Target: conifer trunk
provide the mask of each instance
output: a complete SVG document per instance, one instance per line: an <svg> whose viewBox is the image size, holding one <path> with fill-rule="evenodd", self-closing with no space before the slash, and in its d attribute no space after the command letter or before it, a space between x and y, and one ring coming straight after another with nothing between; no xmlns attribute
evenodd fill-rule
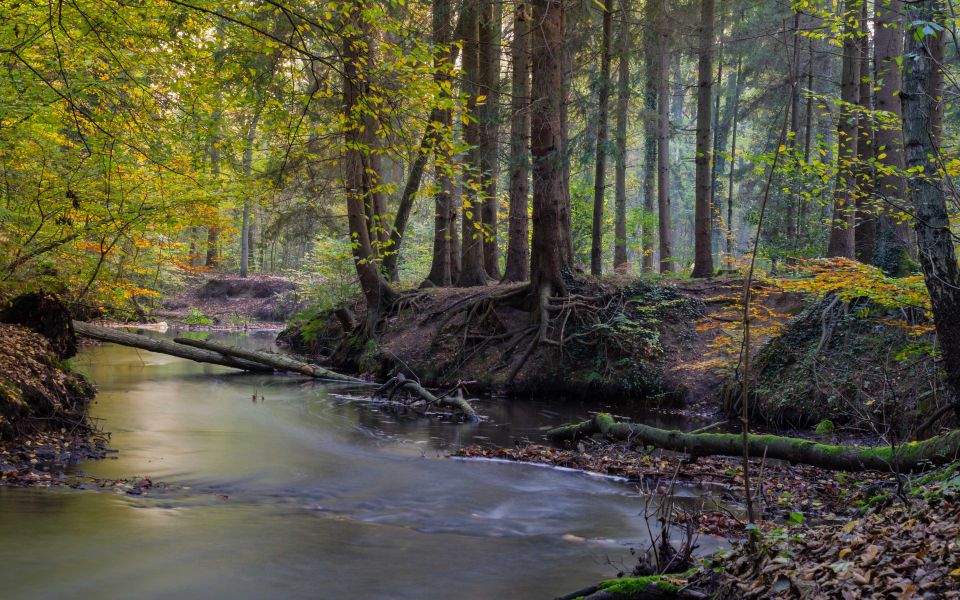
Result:
<svg viewBox="0 0 960 600"><path fill-rule="evenodd" d="M667 0L660 0L658 20L658 42L657 57L658 61L657 78L657 124L658 156L657 187L659 227L659 268L661 273L675 271L672 248L672 222L670 200L670 85L669 50L670 38L667 19Z"/></svg>
<svg viewBox="0 0 960 600"><path fill-rule="evenodd" d="M512 43L512 83L510 157L509 235L505 269L503 282L526 281L529 277L529 186L530 154L529 147L530 125L530 18L525 2L517 2L514 21L514 37Z"/></svg>
<svg viewBox="0 0 960 600"><path fill-rule="evenodd" d="M602 272L602 244L606 181L606 167L611 60L611 53L613 0L604 0L602 17L601 60L598 89L597 132L595 154L594 198L592 220L591 253L591 274L599 276Z"/></svg>
<svg viewBox="0 0 960 600"><path fill-rule="evenodd" d="M712 241L712 209L711 205L712 185L711 169L712 147L711 133L712 123L712 108L714 24L715 0L701 0L701 11L699 61L699 76L697 100L697 121L695 167L696 190L695 207L695 260L692 276L696 278L709 277L713 275Z"/></svg>
<svg viewBox="0 0 960 600"><path fill-rule="evenodd" d="M625 270L628 266L626 208L627 201L626 194L627 128L630 93L630 39L629 0L621 0L621 24L618 42L618 94L617 98L615 139L616 143L615 184L615 216L614 269L620 271Z"/></svg>

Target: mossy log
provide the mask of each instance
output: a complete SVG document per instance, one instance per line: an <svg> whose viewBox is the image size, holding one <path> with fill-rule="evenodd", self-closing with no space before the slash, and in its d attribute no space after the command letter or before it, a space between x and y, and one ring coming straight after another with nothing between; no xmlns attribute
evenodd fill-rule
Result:
<svg viewBox="0 0 960 600"><path fill-rule="evenodd" d="M919 442L912 442L896 447L839 446L822 444L809 440L772 435L749 435L748 448L750 456L757 458L765 457L840 471L860 471L864 470L918 472L953 462L960 457L960 429ZM614 440L635 442L677 452L684 452L694 456L743 456L742 436L738 434L706 433L691 433L661 429L641 424L616 422L611 415L601 413L589 421L556 428L547 432L548 437L557 441L573 441L579 438L600 434Z"/></svg>
<svg viewBox="0 0 960 600"><path fill-rule="evenodd" d="M313 377L353 383L366 383L361 380L336 373L315 365L304 363L288 357L274 353L245 350L211 342L202 342L178 337L175 341L153 338L74 320L73 325L75 332L90 338L169 355L194 361L240 369L253 372L270 373L278 370L299 373Z"/></svg>
<svg viewBox="0 0 960 600"><path fill-rule="evenodd" d="M212 364L257 372L273 372L272 368L262 364L241 360L210 351L193 348L167 340L151 338L146 336L125 332L80 321L73 321L73 328L77 333L90 338L168 355L204 363Z"/></svg>
<svg viewBox="0 0 960 600"><path fill-rule="evenodd" d="M676 582L681 581L670 575L653 575L640 577L629 577L604 581L597 584L557 598L556 600L665 600L675 599L698 599L707 598L706 594L683 587Z"/></svg>
<svg viewBox="0 0 960 600"><path fill-rule="evenodd" d="M397 375L385 383L375 392L374 396L391 399L398 392L403 391L418 397L431 405L445 406L454 410L458 410L471 421L478 421L479 419L475 411L468 401L464 399L460 390L453 396L446 396L438 397L424 388L418 383L408 379L401 373Z"/></svg>
<svg viewBox="0 0 960 600"><path fill-rule="evenodd" d="M214 342L178 337L173 341L177 344L188 346L218 353L224 356L265 365L276 370L294 372L313 377L351 383L368 383L360 379L337 373L314 364L302 362L286 355L271 352L251 350Z"/></svg>

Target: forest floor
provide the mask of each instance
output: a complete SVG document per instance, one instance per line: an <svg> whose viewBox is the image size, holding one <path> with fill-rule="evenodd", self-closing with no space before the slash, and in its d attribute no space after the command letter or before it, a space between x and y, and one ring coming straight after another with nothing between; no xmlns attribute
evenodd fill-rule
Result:
<svg viewBox="0 0 960 600"><path fill-rule="evenodd" d="M592 303L573 302L569 311L560 313L550 335L565 342L537 345L527 357L523 355L534 334L529 307L521 303L501 302L499 297L521 290L521 284L466 288L435 288L406 293L382 324L373 342L346 362L337 362L338 349L348 335L332 311L300 315L279 339L295 351L320 360L334 359L333 366L382 378L399 371L415 376L425 385L443 387L471 381L474 389L524 395L604 396L608 398L646 398L654 402L695 400L714 396L726 374L703 363L711 356L722 363L723 344L716 341L729 335L720 327L702 327L716 318L728 324L743 284L736 279L655 281L632 277L571 280L571 293ZM784 322L803 306L795 293L765 294L759 302L767 307L770 319ZM360 321L364 310L360 302L350 307Z"/></svg>
<svg viewBox="0 0 960 600"><path fill-rule="evenodd" d="M65 481L63 473L70 464L89 458L102 458L105 454L105 438L98 433L86 418L86 409L95 392L94 387L54 354L48 339L22 326L0 323L0 337L5 341L0 346L0 482L15 485L55 485Z"/></svg>
<svg viewBox="0 0 960 600"><path fill-rule="evenodd" d="M278 277L254 274L244 278L216 274L196 277L180 290L164 299L158 309L151 312L151 317L197 328L222 329L282 329L286 320L302 306L297 294L297 286L288 280Z"/></svg>
<svg viewBox="0 0 960 600"><path fill-rule="evenodd" d="M695 526L696 535L725 536L733 547L696 562L691 571L666 579L666 588L694 591L716 599L769 598L888 598L909 599L960 598L960 462L920 477L874 472L846 473L772 461L751 460L755 509L760 514L755 525L748 525L743 506L743 473L740 459L702 457L693 463L674 453L631 448L625 445L587 441L574 450L535 445L501 450L475 446L457 451L456 456L540 463L627 478L645 495L672 496L690 490L702 503L698 511L688 502L675 506L666 520L661 514L645 515L675 531ZM650 553L641 550L635 571L628 577L597 584L613 594L604 598L649 598L635 591L649 585Z"/></svg>

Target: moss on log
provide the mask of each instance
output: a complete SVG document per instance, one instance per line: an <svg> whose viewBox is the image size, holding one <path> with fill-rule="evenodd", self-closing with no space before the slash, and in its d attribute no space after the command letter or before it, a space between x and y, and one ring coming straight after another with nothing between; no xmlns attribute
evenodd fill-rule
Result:
<svg viewBox="0 0 960 600"><path fill-rule="evenodd" d="M705 594L697 591L684 588L680 583L685 575L652 575L639 577L629 577L604 581L597 584L557 598L556 600L652 600L691 599L706 598Z"/></svg>
<svg viewBox="0 0 960 600"><path fill-rule="evenodd" d="M960 429L919 442L913 442L894 447L843 446L821 444L810 440L780 436L755 434L749 436L748 448L750 456L757 458L763 457L810 465L830 470L847 471L878 470L887 471L894 469L917 472L950 463L960 457ZM557 428L546 432L549 438L558 441L573 441L579 438L600 434L614 440L628 440L668 450L687 453L693 456L715 455L737 457L743 454L742 436L738 434L706 433L689 433L673 430L667 430L636 423L623 423L615 421L611 415L601 413L589 421Z"/></svg>

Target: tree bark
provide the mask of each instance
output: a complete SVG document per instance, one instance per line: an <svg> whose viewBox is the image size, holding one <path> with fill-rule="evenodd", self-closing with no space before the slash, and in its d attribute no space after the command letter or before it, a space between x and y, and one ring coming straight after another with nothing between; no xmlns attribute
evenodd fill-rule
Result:
<svg viewBox="0 0 960 600"><path fill-rule="evenodd" d="M213 342L181 337L176 337L173 342L182 346L187 346L217 353L225 357L263 365L273 370L293 372L313 377L353 383L367 383L360 379L340 374L316 365L299 361L287 355L263 351L257 351Z"/></svg>
<svg viewBox="0 0 960 600"><path fill-rule="evenodd" d="M483 250L484 234L481 214L482 210L482 174L479 170L480 159L479 148L479 129L477 109L477 98L479 94L479 18L480 0L466 0L462 9L463 35L462 44L463 92L467 99L466 110L471 119L463 125L463 140L470 148L467 153L463 187L464 204L462 208L461 249L461 266L457 286L462 287L483 286L487 284L483 261Z"/></svg>
<svg viewBox="0 0 960 600"><path fill-rule="evenodd" d="M526 3L518 0L515 11L512 47L512 88L510 150L510 179L508 245L503 282L526 281L529 277L529 218L530 128L530 17Z"/></svg>
<svg viewBox="0 0 960 600"><path fill-rule="evenodd" d="M697 121L695 167L696 192L695 205L695 258L692 277L698 278L711 277L713 273L712 240L712 208L711 204L712 188L711 168L712 152L711 130L712 124L712 105L714 24L715 0L701 0L701 10L699 60L699 76L697 100Z"/></svg>
<svg viewBox="0 0 960 600"><path fill-rule="evenodd" d="M626 208L627 200L626 185L627 129L630 94L630 27L629 0L621 0L621 19L618 54L618 88L615 133L616 150L615 157L615 210L614 269L618 271L628 270Z"/></svg>
<svg viewBox="0 0 960 600"><path fill-rule="evenodd" d="M659 265L661 273L675 271L675 265L672 259L672 223L670 193L670 83L669 52L670 38L667 20L667 0L660 0L659 6L660 12L657 24L659 44L657 52L658 63L657 78L657 89L658 93L657 108L658 171L657 184L658 189L659 245L660 256Z"/></svg>
<svg viewBox="0 0 960 600"><path fill-rule="evenodd" d="M533 0L532 39L531 138L533 193L533 227L531 257L531 287L538 300L538 309L544 297L565 295L566 287L562 277L564 262L561 206L566 202L565 187L565 123L563 115L565 76L565 0Z"/></svg>
<svg viewBox="0 0 960 600"><path fill-rule="evenodd" d="M878 209L877 235L872 262L890 276L904 274L907 262L910 236L908 225L895 216L906 208L906 184L901 174L904 168L902 129L902 109L900 93L902 85L902 68L904 36L903 31L903 0L881 0L876 3L876 26L875 31L876 109L894 115L896 126L882 124L876 129L875 144L879 162L885 167L878 174L875 184L875 190L881 203Z"/></svg>
<svg viewBox="0 0 960 600"><path fill-rule="evenodd" d="M857 181L855 243L855 253L858 261L868 264L872 262L876 236L876 204L873 191L875 175L871 162L874 155L873 136L873 116L861 116L858 123L857 162ZM872 92L875 80L872 74L870 58L870 31L864 24L863 33L859 41L860 62L859 104L864 111L873 111ZM865 24L869 20L868 4L865 0L861 8L861 21Z"/></svg>
<svg viewBox="0 0 960 600"><path fill-rule="evenodd" d="M598 81L597 131L595 153L594 199L593 205L591 245L591 274L599 276L602 272L603 246L602 242L606 184L606 160L608 140L608 124L611 60L613 0L604 0L602 18L601 53L601 66Z"/></svg>
<svg viewBox="0 0 960 600"><path fill-rule="evenodd" d="M651 224L653 216L656 212L655 190L657 173L658 130L657 126L658 120L657 102L658 98L657 77L659 70L659 61L657 49L658 38L652 26L656 23L656 13L657 5L651 0L647 0L644 14L647 25L644 37L645 80L644 85L644 157L643 188L645 218L642 233L642 271L647 272L654 272L655 238Z"/></svg>
<svg viewBox="0 0 960 600"><path fill-rule="evenodd" d="M920 171L908 180L913 205L920 261L929 295L948 386L956 413L960 417L960 276L943 187L944 183L939 174L935 136L938 132L937 99L942 96L942 78L933 74L941 68L936 60L938 40L936 34L924 34L923 29L915 32L912 27L908 33L903 94L904 134L906 168ZM922 24L939 21L935 0L919 0L909 4L908 23Z"/></svg>
<svg viewBox="0 0 960 600"><path fill-rule="evenodd" d="M799 86L799 51L800 29L800 11L794 8L792 34L793 38L790 74L791 102L790 111L790 126L787 144L791 154L790 161L794 159L797 143L799 128L800 93ZM786 224L785 229L788 247L795 250L798 246L798 240L797 236L798 228L797 216L800 200L799 189L795 189L787 197Z"/></svg>
<svg viewBox="0 0 960 600"><path fill-rule="evenodd" d="M354 262L367 307L368 326L375 324L383 308L393 302L398 296L382 275L375 258L370 236L366 207L373 200L369 197L367 167L362 148L367 147L368 136L362 130L366 120L363 114L369 82L361 74L359 66L369 52L370 36L364 35L370 26L364 21L363 12L364 0L356 0L349 13L350 26L345 29L341 51L343 66L343 109L346 124L344 134L344 181L346 189L348 225L351 237Z"/></svg>
<svg viewBox="0 0 960 600"><path fill-rule="evenodd" d="M817 443L810 440L772 435L751 434L746 447L750 457L783 460L830 470L847 471L873 470L887 472L897 469L903 472L919 472L951 463L960 451L960 429L921 442L895 447L836 446ZM547 437L559 441L571 441L599 434L611 439L652 446L671 451L687 453L694 456L720 456L741 457L744 452L743 437L739 434L693 433L662 429L638 423L617 423L611 415L601 413L589 421L548 430Z"/></svg>
<svg viewBox="0 0 960 600"><path fill-rule="evenodd" d="M73 321L74 330L79 334L90 338L169 355L194 361L257 372L273 372L272 368L263 364L234 358L215 352L193 348L162 339L156 339L141 335L116 330L79 321Z"/></svg>
<svg viewBox="0 0 960 600"><path fill-rule="evenodd" d="M499 280L498 222L498 203L499 143L500 59L501 2L492 0L481 0L479 35L479 95L486 95L486 100L478 110L479 130L479 168L482 185L480 193L482 202L481 217L484 226L483 251L483 265L487 276Z"/></svg>
<svg viewBox="0 0 960 600"><path fill-rule="evenodd" d="M843 36L843 56L841 82L841 104L838 125L838 169L827 253L827 257L838 257L855 258L855 203L857 183L854 168L857 153L858 119L853 107L859 103L860 60L859 41L862 25L860 21L860 5L866 0L848 0L844 7L843 18L845 24Z"/></svg>
<svg viewBox="0 0 960 600"><path fill-rule="evenodd" d="M736 79L732 111L732 117L733 123L732 127L730 161L728 177L727 194L726 252L728 260L732 260L734 251L733 208L733 195L739 120L739 107L741 94L742 60L738 56L736 72Z"/></svg>

